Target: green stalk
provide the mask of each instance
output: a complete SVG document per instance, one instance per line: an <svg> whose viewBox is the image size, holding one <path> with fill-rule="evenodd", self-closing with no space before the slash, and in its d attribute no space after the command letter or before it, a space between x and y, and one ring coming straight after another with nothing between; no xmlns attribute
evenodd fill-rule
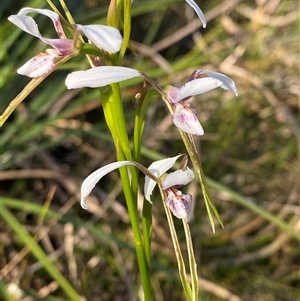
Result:
<svg viewBox="0 0 300 301"><path fill-rule="evenodd" d="M121 61L123 58L129 43L131 30L131 0L122 0L121 2L125 1L124 2L124 17L123 36L123 40L121 48L119 54L119 60Z"/></svg>
<svg viewBox="0 0 300 301"><path fill-rule="evenodd" d="M142 138L144 129L146 113L150 102L152 97L157 95L157 92L153 89L146 90L146 85L144 85L142 93L137 101L137 107L136 111L134 128L133 151L133 160L139 162L141 149L142 145ZM147 261L150 270L151 260L151 249L152 227L152 205L145 199L143 203L142 218L142 227L144 240L144 244Z"/></svg>
<svg viewBox="0 0 300 301"><path fill-rule="evenodd" d="M66 294L70 300L81 301L82 299L78 293L74 289L70 284L62 275L57 269L56 267L50 260L33 238L25 231L23 227L15 217L6 207L4 204L2 204L0 214L9 226L16 232L18 236L23 242L30 250L33 254L44 267L47 271L59 285Z"/></svg>
<svg viewBox="0 0 300 301"><path fill-rule="evenodd" d="M137 172L134 167L130 168L132 175L131 181L126 167L124 167L119 169L124 193L134 237L134 241L141 278L144 293L145 301L151 301L151 291L149 267L144 248L139 226L139 219L137 207L137 197L138 181ZM117 161L126 160L132 160L132 153L126 129L126 124L120 89L119 84L115 84L100 90L102 97L101 97L105 118L112 135L117 153Z"/></svg>
<svg viewBox="0 0 300 301"><path fill-rule="evenodd" d="M144 241L145 257L146 255L147 264L149 268L149 272L150 272L151 262L151 248L152 228L152 204L146 200L144 199L143 205L142 216L142 226Z"/></svg>
<svg viewBox="0 0 300 301"><path fill-rule="evenodd" d="M213 213L222 227L224 227L220 216L211 198L206 179L202 166L201 162L199 158L198 153L196 149L192 135L190 135L180 130L179 131L181 136L184 143L189 156L196 172L198 174L205 203L208 215L211 225L213 231L215 234L215 228L213 216L212 212Z"/></svg>
<svg viewBox="0 0 300 301"><path fill-rule="evenodd" d="M184 219L182 219L185 234L186 238L189 261L189 263L191 276L192 290L193 297L192 299L193 301L197 301L198 299L198 289L199 291L198 283L197 264L195 258L193 248L192 240L188 222Z"/></svg>

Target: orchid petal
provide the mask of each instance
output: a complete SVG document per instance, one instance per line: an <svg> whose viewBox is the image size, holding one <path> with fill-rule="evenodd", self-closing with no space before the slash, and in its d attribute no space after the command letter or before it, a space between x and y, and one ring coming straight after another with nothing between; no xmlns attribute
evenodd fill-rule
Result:
<svg viewBox="0 0 300 301"><path fill-rule="evenodd" d="M46 9L35 9L27 7L20 10L20 12L16 15L12 15L7 19L13 23L18 27L24 31L36 37L40 38L42 37L39 31L36 23L32 17L26 15L29 13L33 13L32 12L45 15L51 19L57 32L60 37L65 37L58 14L50 10Z"/></svg>
<svg viewBox="0 0 300 301"><path fill-rule="evenodd" d="M230 91L234 92L235 95L238 96L238 92L236 87L234 81L225 75L220 73L207 70L201 70L201 73L204 73L210 77L218 80L222 82L222 84L220 87L226 90L230 90Z"/></svg>
<svg viewBox="0 0 300 301"><path fill-rule="evenodd" d="M60 52L60 55L66 55L71 54L75 51L74 50L73 40L67 39L50 39L41 37L40 40L56 49Z"/></svg>
<svg viewBox="0 0 300 301"><path fill-rule="evenodd" d="M183 85L178 91L177 97L172 99L172 102L175 103L186 98L196 95L201 94L216 88L222 85L222 83L219 79L209 78L199 78L188 82Z"/></svg>
<svg viewBox="0 0 300 301"><path fill-rule="evenodd" d="M98 25L89 25L85 26L78 24L77 25L78 29L82 31L87 37L90 41L98 47L106 51L111 53L115 53L119 51L121 47L122 41L122 37L119 31L115 28L110 26Z"/></svg>
<svg viewBox="0 0 300 301"><path fill-rule="evenodd" d="M34 78L46 75L54 69L54 61L58 54L54 52L52 53L41 53L37 55L24 64L24 65L17 70L17 73L23 75L33 78Z"/></svg>
<svg viewBox="0 0 300 301"><path fill-rule="evenodd" d="M37 9L26 7L28 8L22 8L18 14L19 15L23 15L23 16L33 12L44 15L50 18L52 21L54 25L56 31L60 38L65 39L66 37L61 24L60 19L58 14L53 11L46 9ZM27 17L30 18L32 17Z"/></svg>
<svg viewBox="0 0 300 301"><path fill-rule="evenodd" d="M194 175L192 171L187 166L186 170L179 169L174 172L169 173L163 180L162 185L162 189L165 190L171 187L180 185L181 186L186 185L191 182L194 178Z"/></svg>
<svg viewBox="0 0 300 301"><path fill-rule="evenodd" d="M60 51L60 54L63 55L69 54L73 52L73 41L69 39L66 39L59 18L57 14L50 10L44 9L40 9L24 8L16 15L12 15L7 19L22 30L38 38L46 44L50 45ZM61 39L53 39L45 38L39 33L38 27L36 23L32 17L25 15L30 12L34 12L45 15L52 19L53 23L58 34Z"/></svg>
<svg viewBox="0 0 300 301"><path fill-rule="evenodd" d="M54 26L55 24L55 23L59 22L59 15L53 11L48 9L37 9L28 7L24 7L26 8L22 8L19 12L18 15L22 15L24 16L28 14L29 13L35 13L42 14L52 19Z"/></svg>
<svg viewBox="0 0 300 301"><path fill-rule="evenodd" d="M89 175L83 182L81 188L81 204L82 208L86 209L89 207L88 206L85 201L85 198L90 194L92 190L95 186L100 180L103 177L110 172L118 168L128 165L135 165L135 162L129 161L119 161L107 165L98 169Z"/></svg>
<svg viewBox="0 0 300 301"><path fill-rule="evenodd" d="M178 103L175 107L175 111L173 115L172 116L172 120L175 125L180 129L186 133L199 136L204 134L204 131L195 113L190 109Z"/></svg>
<svg viewBox="0 0 300 301"><path fill-rule="evenodd" d="M203 24L203 28L207 27L206 26L206 20L204 15L202 11L196 3L192 0L186 0L186 1L195 11Z"/></svg>
<svg viewBox="0 0 300 301"><path fill-rule="evenodd" d="M193 200L192 196L189 194L182 194L181 199L185 207L186 212L187 216L186 220L187 220L188 223L191 219L193 212L194 203Z"/></svg>
<svg viewBox="0 0 300 301"><path fill-rule="evenodd" d="M8 17L8 20L25 32L36 37L40 38L42 37L39 31L36 23L33 19L33 18L21 15L12 15Z"/></svg>
<svg viewBox="0 0 300 301"><path fill-rule="evenodd" d="M182 194L182 192L178 190L176 190L176 196L172 190L168 190L167 193L168 195L165 201L166 204L175 216L180 219L185 219L188 221L190 221L192 214L193 208L193 204L192 195Z"/></svg>
<svg viewBox="0 0 300 301"><path fill-rule="evenodd" d="M66 79L65 83L68 89L72 89L86 87L96 88L97 87L102 87L114 83L122 81L136 77L142 77L141 73L134 69L124 67L112 66L100 66L84 71L76 71L68 75Z"/></svg>
<svg viewBox="0 0 300 301"><path fill-rule="evenodd" d="M174 157L168 158L153 162L148 168L148 170L158 178L162 175L173 166L178 158L183 155L179 155ZM152 192L154 188L157 183L153 180L147 176L145 177L144 192L145 197L151 204L151 198Z"/></svg>

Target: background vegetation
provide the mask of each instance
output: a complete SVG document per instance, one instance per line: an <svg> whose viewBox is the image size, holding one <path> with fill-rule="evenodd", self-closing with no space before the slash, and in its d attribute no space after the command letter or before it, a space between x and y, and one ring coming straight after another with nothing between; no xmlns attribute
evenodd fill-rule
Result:
<svg viewBox="0 0 300 301"><path fill-rule="evenodd" d="M299 299L299 171L298 150L300 137L299 126L299 6L298 0L256 0L197 1L206 15L208 26L202 30L199 20L183 0L136 0L132 7L132 48L126 55L125 65L145 71L163 85L170 84L180 86L193 70L201 68L221 72L233 78L239 90L239 98L233 98L233 94L219 89L195 98L193 104L204 127L206 134L197 141L203 164L214 200L225 224L225 229L218 228L215 235L211 231L198 184L189 185L190 193L196 196L195 211L191 226L196 255L198 259L202 300L224 300L291 301ZM84 177L97 168L115 160L115 153L103 116L98 91L91 89L67 91L63 82L68 72L89 67L86 60L81 57L72 60L50 76L21 104L1 129L1 224L0 240L1 296L8 300L70 300L54 276L59 271L77 292L88 300L138 300L140 285L132 242L132 235L117 172L110 174L97 186L89 200L89 211L84 211L79 204L79 188ZM1 113L30 80L16 73L16 69L35 54L46 49L38 40L24 33L7 21L7 17L18 12L22 7L49 8L44 0L12 1L1 2ZM174 253L162 204L158 200L153 207L153 258L152 283L156 300L183 300ZM162 156L171 156L184 151L183 145L162 101L156 98L148 109L142 163L146 166ZM77 23L86 24L97 23L104 24L109 1L86 0L82 1L66 1ZM135 105L135 94L141 90L141 80L130 80L123 84L124 105L128 120L128 132L132 130ZM49 20L38 18L41 32L54 36ZM47 267L48 258L52 261L57 270ZM15 298L6 294L10 291L18 289Z"/></svg>

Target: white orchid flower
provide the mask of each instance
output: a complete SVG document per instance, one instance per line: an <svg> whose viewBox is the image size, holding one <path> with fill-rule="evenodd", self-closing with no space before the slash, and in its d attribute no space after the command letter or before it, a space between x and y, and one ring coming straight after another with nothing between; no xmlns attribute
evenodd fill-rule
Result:
<svg viewBox="0 0 300 301"><path fill-rule="evenodd" d="M44 43L53 47L53 49L48 49L43 53L37 55L30 60L17 70L19 74L28 76L33 78L43 76L53 71L55 59L58 57L69 55L78 51L74 48L75 42L71 39L67 39L65 34L58 14L50 10L46 9L23 8L17 15L11 15L8 20L25 32L38 38ZM114 53L120 50L122 39L120 32L115 28L109 26L99 25L79 25L78 23L76 30L84 33L90 41L98 47L108 52ZM29 13L36 13L44 15L48 17L52 20L55 30L58 34L58 38L52 39L43 37L39 31L38 27L33 18L26 15Z"/></svg>
<svg viewBox="0 0 300 301"><path fill-rule="evenodd" d="M112 163L98 169L89 175L83 182L81 188L81 207L87 210L88 206L85 200L97 183L106 175L110 172L121 167L131 165L135 166L147 174L145 178L144 192L146 200L148 200L151 204L151 194L157 183L160 183L162 190L166 191L167 197L165 200L166 204L176 217L185 219L189 221L191 217L193 205L193 201L191 195L184 194L178 189L179 187L187 184L193 180L194 176L192 171L188 168L184 170L178 170L167 175L162 179L159 178L175 164L176 160L182 155L177 156L157 161L150 165L147 172L145 170L139 163L132 161L120 161Z"/></svg>
<svg viewBox="0 0 300 301"><path fill-rule="evenodd" d="M201 94L216 88L220 87L226 90L231 90L237 97L238 93L235 84L230 78L220 73L215 72L206 70L196 70L190 77L186 83L180 88L169 86L167 90L167 99L171 105L173 105L175 111L172 117L173 122L177 127L183 131L193 135L203 135L204 131L197 117L195 112L186 101L191 97L197 95ZM197 76L202 73L207 75L210 77L202 78L197 78Z"/></svg>
<svg viewBox="0 0 300 301"><path fill-rule="evenodd" d="M178 188L182 186L186 185L194 179L194 175L192 171L188 167L184 170L180 169L167 175L167 176L162 179L162 190L166 191L167 197L165 200L166 204L175 216L180 219L185 219L188 221L191 219L193 207L193 200L191 195L187 194L183 194ZM149 166L148 170L157 177L160 177L175 164L176 160L182 155L179 155L174 157L160 160L153 163ZM146 175L145 180L144 190L145 198L151 203L151 196L154 189L157 183Z"/></svg>

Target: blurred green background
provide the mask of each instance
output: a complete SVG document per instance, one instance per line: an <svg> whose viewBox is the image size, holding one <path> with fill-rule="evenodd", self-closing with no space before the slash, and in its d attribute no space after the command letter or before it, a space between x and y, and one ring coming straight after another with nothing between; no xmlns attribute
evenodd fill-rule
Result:
<svg viewBox="0 0 300 301"><path fill-rule="evenodd" d="M219 89L193 98L192 103L205 130L205 135L196 139L205 173L208 177L213 199L223 219L225 229L217 228L216 235L212 233L198 183L189 184L189 190L196 198L194 217L190 224L198 263L202 301L221 300L294 301L300 297L299 282L299 171L298 150L300 137L299 126L299 4L297 0L240 0L196 1L204 12L209 24L205 30L191 8L182 0L136 0L132 6L132 23L131 48L125 56L124 65L144 71L163 86L169 84L179 87L195 69L207 69L224 73L234 79L240 95L235 99L232 93ZM141 286L133 246L130 225L117 171L109 174L94 190L88 201L90 205L89 211L84 211L79 204L79 191L82 180L92 171L115 160L114 147L105 123L97 89L67 90L64 84L65 77L71 71L89 68L84 55L70 61L52 74L24 100L1 129L1 206L0 259L1 279L0 294L8 300L69 300L42 262L31 251L33 241L42 248L44 257L50 258L59 271L78 292L88 300L139 300ZM45 46L37 39L26 34L7 21L7 16L17 13L22 7L49 8L45 0L19 1L1 2L1 79L0 114L31 79L16 74L16 69L36 54L45 50ZM184 300L178 274L176 261L162 204L158 196L153 208L152 282L155 300ZM147 114L141 162L146 166L162 156L173 156L184 151L184 146L163 102L159 98L153 100ZM67 1L67 4L76 22L82 24L105 24L109 1ZM135 106L135 94L141 91L142 83L139 79L122 83L128 130L132 134ZM56 37L50 20L40 16L36 19L43 36ZM18 286L20 296L10 297L5 293ZM34 239L25 241L22 229ZM184 247L184 237L180 226L178 232Z"/></svg>

